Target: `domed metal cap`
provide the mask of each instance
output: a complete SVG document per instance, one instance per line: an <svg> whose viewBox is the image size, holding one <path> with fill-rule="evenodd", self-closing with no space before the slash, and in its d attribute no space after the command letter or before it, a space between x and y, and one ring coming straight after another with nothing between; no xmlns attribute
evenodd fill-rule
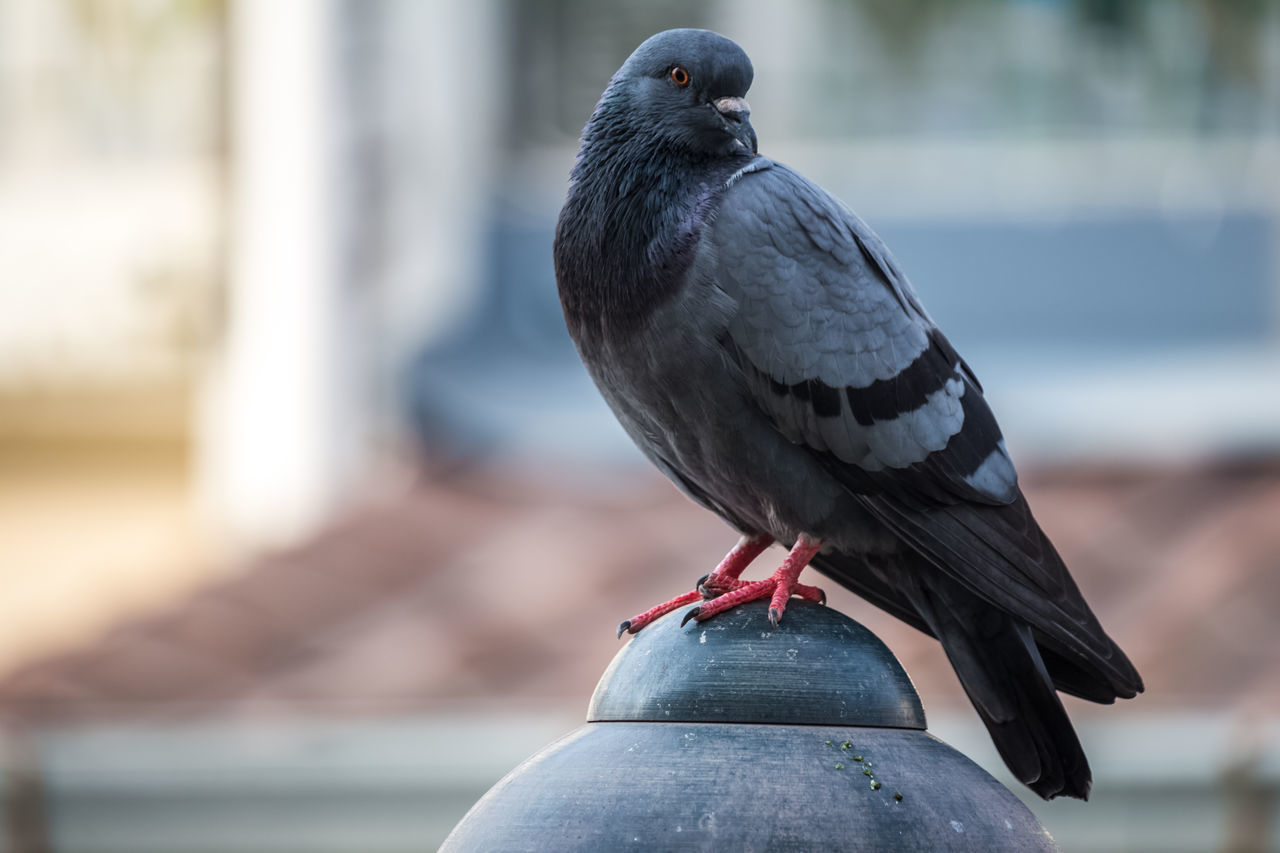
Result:
<svg viewBox="0 0 1280 853"><path fill-rule="evenodd" d="M747 603L703 622L680 623L684 610L676 611L638 633L615 657L598 684L588 709L588 721L713 722L860 726L923 729L927 726L921 701L903 668L884 644L866 628L834 609L793 598L780 625L774 629L767 618L768 601Z"/></svg>

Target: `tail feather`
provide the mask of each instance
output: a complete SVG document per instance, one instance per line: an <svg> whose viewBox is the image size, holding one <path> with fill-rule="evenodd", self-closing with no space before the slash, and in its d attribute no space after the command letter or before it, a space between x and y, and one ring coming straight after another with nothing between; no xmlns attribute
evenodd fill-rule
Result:
<svg viewBox="0 0 1280 853"><path fill-rule="evenodd" d="M928 591L929 603L921 611L943 647L961 683L987 729L1001 757L1017 779L1047 800L1061 795L1087 800L1091 784L1091 772L1086 756L1047 669L1030 627L942 578Z"/></svg>
<svg viewBox="0 0 1280 853"><path fill-rule="evenodd" d="M1037 636L1037 644L1041 658L1057 690L1099 704L1114 704L1117 698L1132 698L1133 692L1120 693L1111 681L1077 663L1067 656L1042 643Z"/></svg>
<svg viewBox="0 0 1280 853"><path fill-rule="evenodd" d="M1046 799L1064 795L1087 800L1092 775L1084 752L1057 691L1107 705L1141 691L1142 681L1118 647L1097 628L1110 652L1104 661L1061 646L1049 637L940 572L924 559L901 553L893 558L853 558L834 551L815 558L814 567L893 615L937 638L1000 754L1016 778Z"/></svg>
<svg viewBox="0 0 1280 853"><path fill-rule="evenodd" d="M974 645L968 638L955 642L950 635L942 643L965 689L988 730L999 753L1016 777L1046 800L1063 795L1087 800L1091 785L1091 772L1086 756L1027 627L1014 625L1007 615L999 635ZM1002 696L998 704L991 703L991 690ZM966 648L967 654L954 653L956 647Z"/></svg>

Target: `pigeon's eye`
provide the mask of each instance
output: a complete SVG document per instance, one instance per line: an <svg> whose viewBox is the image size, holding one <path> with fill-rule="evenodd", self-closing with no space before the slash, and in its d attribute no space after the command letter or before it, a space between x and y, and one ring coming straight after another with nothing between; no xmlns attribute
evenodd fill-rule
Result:
<svg viewBox="0 0 1280 853"><path fill-rule="evenodd" d="M674 66L669 73L670 79L679 87L683 88L689 85L691 81L691 77L688 71L684 68L680 66Z"/></svg>

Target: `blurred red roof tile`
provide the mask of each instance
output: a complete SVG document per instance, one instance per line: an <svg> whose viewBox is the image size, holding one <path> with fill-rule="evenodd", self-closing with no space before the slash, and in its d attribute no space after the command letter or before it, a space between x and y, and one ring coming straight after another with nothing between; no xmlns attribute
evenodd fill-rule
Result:
<svg viewBox="0 0 1280 853"><path fill-rule="evenodd" d="M0 682L0 714L27 720L70 720L219 713L404 711L477 703L540 702L585 706L593 685L617 647L612 634L619 620L683 589L715 564L735 538L721 522L688 502L654 474L627 469L588 488L573 488L551 477L484 469L421 485L405 496L367 504L290 551L269 555L163 613L117 627L91 648L35 663ZM1280 475L1280 465L1269 463L1151 469L1074 468L1036 471L1023 480L1032 504L1102 620L1147 678L1144 708L1248 706L1280 711ZM830 603L866 623L896 651L929 704L964 701L937 644L827 582Z"/></svg>

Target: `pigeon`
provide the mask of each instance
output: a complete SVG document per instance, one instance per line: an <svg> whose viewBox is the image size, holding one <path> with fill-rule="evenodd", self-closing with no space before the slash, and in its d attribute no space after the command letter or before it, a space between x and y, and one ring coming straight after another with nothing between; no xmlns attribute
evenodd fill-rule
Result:
<svg viewBox="0 0 1280 853"><path fill-rule="evenodd" d="M759 154L746 96L755 72L739 45L709 30L675 29L654 35L639 46L612 77L584 128L555 234L554 265L566 326L590 375L621 424L647 458L693 501L717 514L742 535L721 563L690 591L620 624L619 637L689 603L686 619L704 620L746 601L769 598L768 618L777 625L791 596L825 602L821 589L798 582L806 565L938 640L1011 773L1043 798L1088 796L1092 773L1058 691L1102 704L1133 697L1144 688L1137 670L1103 629L1028 507L1003 438L976 376L931 319L892 253L849 207L787 166ZM791 548L781 566L766 580L743 581L742 571L773 542Z"/></svg>

